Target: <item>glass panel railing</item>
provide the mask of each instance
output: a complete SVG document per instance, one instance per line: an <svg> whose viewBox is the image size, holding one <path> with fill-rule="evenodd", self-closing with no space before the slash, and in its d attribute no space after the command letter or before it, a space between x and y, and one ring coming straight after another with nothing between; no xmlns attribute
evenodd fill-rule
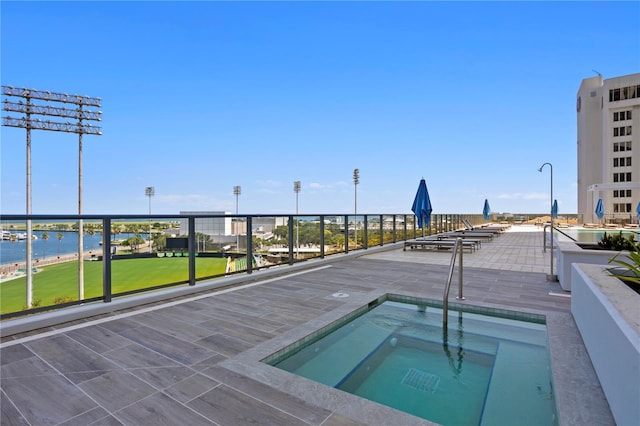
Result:
<svg viewBox="0 0 640 426"><path fill-rule="evenodd" d="M326 255L331 255L345 252L345 233L346 231L348 236L347 226L344 215L335 216L328 215L323 217L324 219L324 245Z"/></svg>
<svg viewBox="0 0 640 426"><path fill-rule="evenodd" d="M382 215L382 244L388 244L392 243L396 241L396 235L395 231L397 226L397 223L394 215Z"/></svg>
<svg viewBox="0 0 640 426"><path fill-rule="evenodd" d="M30 223L25 215L3 215L0 225L2 236L0 240L0 307L2 319L68 305L101 300L108 302L114 297L179 285L195 285L199 280L220 278L232 274L248 274L257 269L294 263L411 239L421 234L413 214L391 215L260 215L248 216L203 214L143 216L55 215L32 215ZM460 217L433 214L428 231L437 232ZM82 244L78 241L82 225ZM30 228L32 239L25 237ZM469 215L475 220L482 215ZM31 273L27 273L28 262L31 266Z"/></svg>

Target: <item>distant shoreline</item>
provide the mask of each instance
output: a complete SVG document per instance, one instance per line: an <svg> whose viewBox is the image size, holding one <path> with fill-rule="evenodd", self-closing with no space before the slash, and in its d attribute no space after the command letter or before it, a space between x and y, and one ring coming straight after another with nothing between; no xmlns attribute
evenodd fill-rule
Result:
<svg viewBox="0 0 640 426"><path fill-rule="evenodd" d="M9 263L0 265L0 282L3 282L22 277L26 275L26 261L19 261L21 262ZM32 260L32 267L37 268L72 261L76 261L78 257L77 253L66 253L68 254L61 255L49 256L45 258L40 258ZM84 252L83 258L85 261L94 257L102 256L102 248L95 250L89 250Z"/></svg>

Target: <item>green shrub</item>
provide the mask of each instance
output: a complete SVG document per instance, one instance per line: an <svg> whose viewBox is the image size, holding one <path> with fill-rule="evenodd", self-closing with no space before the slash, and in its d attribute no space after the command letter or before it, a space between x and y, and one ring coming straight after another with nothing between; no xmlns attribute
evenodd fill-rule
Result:
<svg viewBox="0 0 640 426"><path fill-rule="evenodd" d="M609 260L609 264L614 263L620 266L614 268L609 268L609 272L615 277L621 280L631 288L640 294L640 243L636 243L632 242L632 248L630 249L628 254L629 260L624 260L618 259L619 253Z"/></svg>
<svg viewBox="0 0 640 426"><path fill-rule="evenodd" d="M42 303L41 299L35 299L32 301L32 305L31 308L29 308L25 305L22 306L22 310L32 309L33 308L37 308L41 306L42 304Z"/></svg>
<svg viewBox="0 0 640 426"><path fill-rule="evenodd" d="M634 250L636 247L634 236L624 237L622 234L622 230L616 235L609 235L605 232L603 236L599 242L598 241L598 246L604 249L609 250L624 251L622 250L629 251Z"/></svg>
<svg viewBox="0 0 640 426"><path fill-rule="evenodd" d="M77 300L69 296L62 296L54 298L53 303L54 305L66 303L71 302L75 302L73 301Z"/></svg>

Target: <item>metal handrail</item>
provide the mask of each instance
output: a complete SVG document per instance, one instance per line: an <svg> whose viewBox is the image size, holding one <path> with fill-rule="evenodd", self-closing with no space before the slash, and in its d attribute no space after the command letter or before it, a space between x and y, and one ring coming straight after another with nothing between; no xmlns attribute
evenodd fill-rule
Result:
<svg viewBox="0 0 640 426"><path fill-rule="evenodd" d="M458 300L464 300L463 293L463 245L462 247L463 238L458 237L453 248L452 258L451 259L448 277L443 298L443 330L448 329L448 298L455 265L456 254L459 254L459 271L458 276L459 280L458 287Z"/></svg>

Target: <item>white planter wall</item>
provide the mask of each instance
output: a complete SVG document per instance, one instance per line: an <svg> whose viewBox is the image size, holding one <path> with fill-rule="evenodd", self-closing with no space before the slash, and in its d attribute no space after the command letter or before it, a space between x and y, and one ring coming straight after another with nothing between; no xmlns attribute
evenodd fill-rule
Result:
<svg viewBox="0 0 640 426"><path fill-rule="evenodd" d="M618 425L640 425L640 295L629 288L616 278L611 276L602 265L574 264L572 268L572 280L571 311L574 318L615 419Z"/></svg>
<svg viewBox="0 0 640 426"><path fill-rule="evenodd" d="M559 282L563 290L568 291L572 291L572 265L575 263L580 263L600 265L607 265L610 259L620 252L616 251L587 249L583 249L573 242L560 241L556 242L557 262L557 273ZM628 260L628 256L623 253L617 257L622 260Z"/></svg>

